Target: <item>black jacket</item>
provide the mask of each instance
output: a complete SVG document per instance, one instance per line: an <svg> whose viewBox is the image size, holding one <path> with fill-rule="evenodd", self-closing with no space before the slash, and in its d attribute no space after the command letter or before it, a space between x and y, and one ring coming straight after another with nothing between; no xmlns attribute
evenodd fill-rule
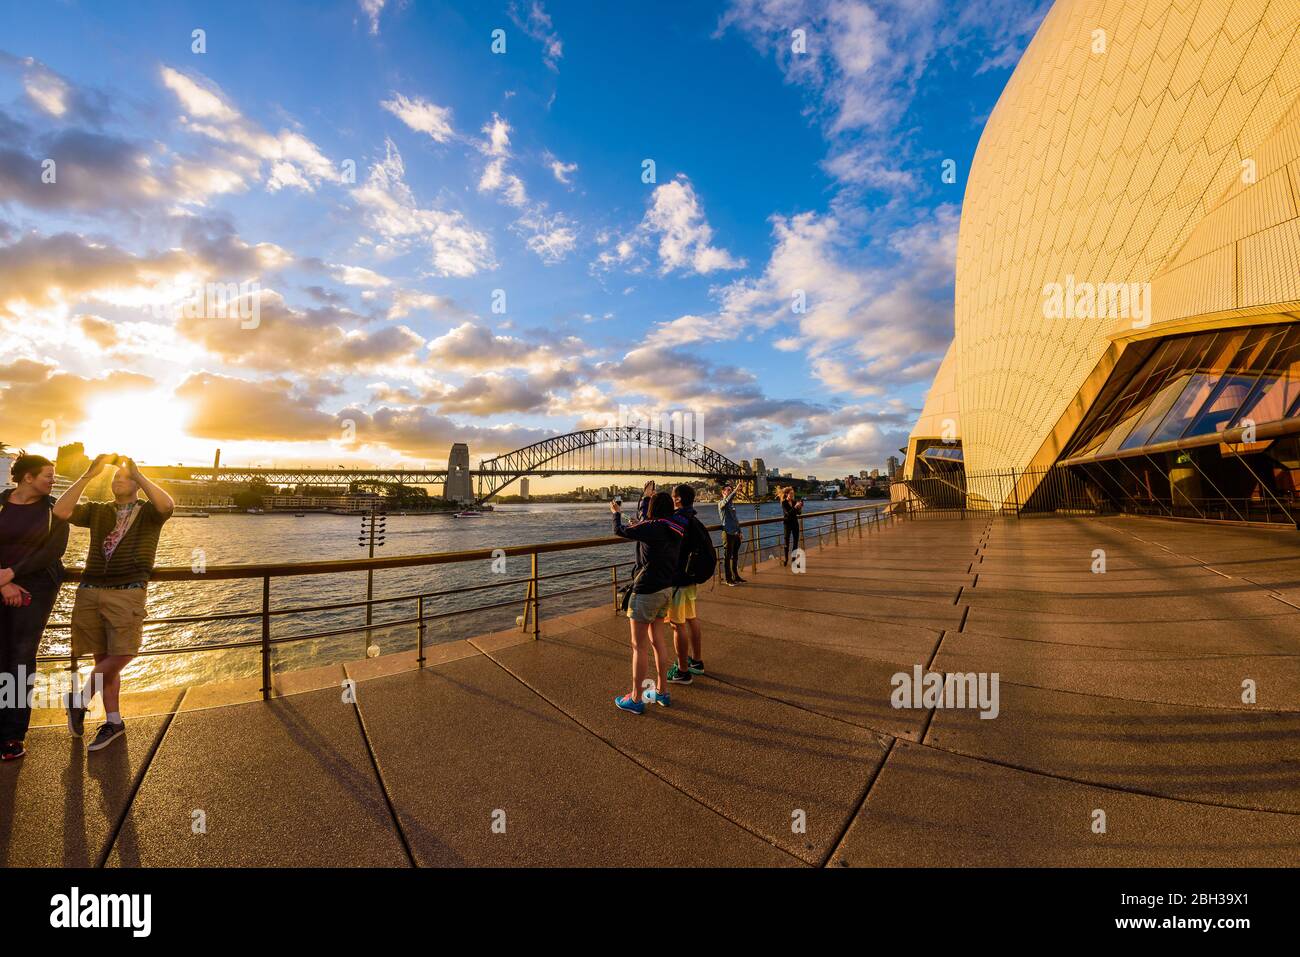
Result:
<svg viewBox="0 0 1300 957"><path fill-rule="evenodd" d="M782 499L782 507L785 526L789 528L798 528L800 515L801 514L796 505Z"/></svg>
<svg viewBox="0 0 1300 957"><path fill-rule="evenodd" d="M686 506L677 510L673 516L673 520L683 526L685 530L679 553L678 563L672 581L674 588L695 583L687 574L686 563L699 542L700 547L712 548L712 542L708 530L698 518L694 507Z"/></svg>
<svg viewBox="0 0 1300 957"><path fill-rule="evenodd" d="M613 528L614 534L637 542L637 561L639 577L634 584L633 591L639 594L647 594L672 587L681 545L685 535L685 526L672 519L649 520L630 526L623 526L621 514L613 513Z"/></svg>
<svg viewBox="0 0 1300 957"><path fill-rule="evenodd" d="M61 560L68 543L69 528L68 523L55 518L52 513L56 498L46 495L45 503L50 512L49 531L39 548L13 566L14 583L30 591L57 589L63 581L64 569ZM12 488L0 492L0 509L8 503Z"/></svg>

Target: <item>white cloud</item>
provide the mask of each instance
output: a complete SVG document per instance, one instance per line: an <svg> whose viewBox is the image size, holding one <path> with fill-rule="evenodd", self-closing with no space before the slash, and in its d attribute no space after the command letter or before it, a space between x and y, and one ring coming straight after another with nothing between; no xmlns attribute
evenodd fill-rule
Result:
<svg viewBox="0 0 1300 957"><path fill-rule="evenodd" d="M575 248L577 237L576 225L562 213L547 215L541 207L522 215L512 228L526 237L526 245L548 265L560 262Z"/></svg>
<svg viewBox="0 0 1300 957"><path fill-rule="evenodd" d="M370 287L385 287L391 284L391 280L384 276L367 268L340 264L331 264L330 269L332 277L346 285Z"/></svg>
<svg viewBox="0 0 1300 957"><path fill-rule="evenodd" d="M387 140L385 159L372 166L366 183L353 192L364 213L367 225L376 235L368 240L380 255L390 255L408 251L418 245L428 246L434 271L439 275L465 277L495 266L488 236L474 229L460 212L420 208L404 178L405 170L400 153L392 141Z"/></svg>
<svg viewBox="0 0 1300 957"><path fill-rule="evenodd" d="M598 241L607 246L591 265L598 270L632 264L633 271L640 271L635 262L638 251L647 244L655 247L661 274L682 271L703 275L716 271L744 268L747 261L713 245L713 230L706 219L701 202L688 178L682 173L670 181L656 186L642 221L632 233L618 238L607 231L598 236Z"/></svg>
<svg viewBox="0 0 1300 957"><path fill-rule="evenodd" d="M451 123L452 109L439 106L419 97L409 98L399 93L394 93L391 99L381 102L382 107L400 119L411 129L428 135L437 142L442 143L452 139L454 132Z"/></svg>
<svg viewBox="0 0 1300 957"><path fill-rule="evenodd" d="M897 173L897 157L910 153L908 132L896 128L912 104L926 70L939 58L967 47L996 50L975 71L1014 65L1052 0L973 0L953 7L930 0L731 0L718 32L736 27L762 52L773 55L787 80L805 87L814 101L813 110L834 150L824 167L841 182L899 193L913 187L908 178ZM860 150L858 159L896 158L879 174L847 158ZM794 53L789 35L796 26L807 31L806 52Z"/></svg>
<svg viewBox="0 0 1300 957"><path fill-rule="evenodd" d="M47 69L32 69L24 77L24 88L30 99L42 110L51 116L62 118L68 111L69 86L61 77Z"/></svg>
<svg viewBox="0 0 1300 957"><path fill-rule="evenodd" d="M642 226L657 237L661 272L667 273L677 269L686 269L702 275L716 270L744 268L746 262L712 245L713 230L706 220L702 207L691 184L684 175L678 175L675 179L656 188Z"/></svg>
<svg viewBox="0 0 1300 957"><path fill-rule="evenodd" d="M426 311L432 313L437 317L464 315L464 310L457 306L454 301L446 297L410 290L400 289L393 296L387 315L389 320L402 318L415 311Z"/></svg>
<svg viewBox="0 0 1300 957"><path fill-rule="evenodd" d="M234 122L240 119L240 114L226 103L220 93L200 83L194 78L164 65L160 71L164 85L176 95L186 113L191 117L220 122Z"/></svg>
<svg viewBox="0 0 1300 957"><path fill-rule="evenodd" d="M525 239L526 246L548 266L560 262L575 248L578 236L578 227L571 218L560 212L550 213L545 202L530 202L524 181L508 167L513 158L510 147L511 126L500 114L493 113L491 120L481 128L485 138L478 143L478 148L488 159L477 186L480 192L497 195L501 202L520 211L510 229ZM576 165L558 164L565 170L576 170Z"/></svg>
<svg viewBox="0 0 1300 957"><path fill-rule="evenodd" d="M482 127L482 132L487 135L487 139L480 147L487 155L498 157L509 157L510 133L510 127L507 121L494 112L491 121Z"/></svg>
<svg viewBox="0 0 1300 957"><path fill-rule="evenodd" d="M230 174L243 177L259 175L263 163L270 165L265 187L273 192L287 186L311 193L322 181L338 179L334 167L313 142L301 133L286 128L272 135L259 125L243 116L214 85L164 65L160 71L163 84L176 96L184 112L181 120L191 131L221 144L225 148L217 154Z"/></svg>
<svg viewBox="0 0 1300 957"><path fill-rule="evenodd" d="M563 185L572 185L572 176L578 169L578 163L566 163L560 160L548 151L545 155L545 159L555 179Z"/></svg>
<svg viewBox="0 0 1300 957"><path fill-rule="evenodd" d="M506 170L506 158L498 157L489 161L482 174L478 186L479 192L498 193L506 204L515 207L524 207L528 201L526 190L522 181L518 176Z"/></svg>
<svg viewBox="0 0 1300 957"><path fill-rule="evenodd" d="M541 0L531 0L525 13L519 0L512 0L509 7L509 13L512 19L528 36L542 44L544 61L549 69L558 72L558 61L563 57L563 48L561 39L555 31L550 17L546 12Z"/></svg>
<svg viewBox="0 0 1300 957"><path fill-rule="evenodd" d="M506 120L494 113L490 122L481 127L487 139L479 144L479 150L490 158L480 178L478 190L485 193L499 193L504 202L513 207L524 207L528 201L526 190L522 180L507 168L507 163L510 158L510 126Z"/></svg>
<svg viewBox="0 0 1300 957"><path fill-rule="evenodd" d="M670 346L731 339L779 325L794 326L795 333L779 338L773 345L784 352L805 351L814 376L833 391L856 395L881 395L885 387L920 381L931 375L952 334L952 286L958 219L956 207L943 206L893 235L888 244L896 263L868 264L836 217L805 213L790 217L773 217L774 249L761 277L739 280L717 290L721 306L713 316L687 315L657 325L646 339L647 345Z"/></svg>
<svg viewBox="0 0 1300 957"><path fill-rule="evenodd" d="M371 35L377 35L379 31L379 20L382 12L386 5L386 0L359 0L359 6L361 10L366 16L369 22L369 31Z"/></svg>

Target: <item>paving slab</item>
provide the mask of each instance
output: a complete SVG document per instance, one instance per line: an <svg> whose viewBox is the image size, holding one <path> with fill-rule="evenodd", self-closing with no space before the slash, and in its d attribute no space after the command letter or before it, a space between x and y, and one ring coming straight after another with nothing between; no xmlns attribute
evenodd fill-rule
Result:
<svg viewBox="0 0 1300 957"><path fill-rule="evenodd" d="M1193 801L1260 810L1300 813L1300 713L1180 706L1035 688L1001 681L998 716L987 720L973 709L937 709L923 743L943 749L1087 783Z"/></svg>
<svg viewBox="0 0 1300 957"><path fill-rule="evenodd" d="M859 596L953 604L961 588L970 584L970 576L965 576L963 581L926 582L914 580L868 578L845 570L837 574L825 574L819 564L810 563L806 572L797 576L788 573L781 575L762 573L749 578L749 596L780 603L784 594L793 591L806 593L810 590L818 593L833 592Z"/></svg>
<svg viewBox="0 0 1300 957"><path fill-rule="evenodd" d="M708 593L707 600L729 603L740 601L752 607L792 609L842 617L908 625L937 630L958 626L963 610L954 603L955 594L944 602L919 599L900 599L874 595L866 596L842 592L803 588L796 584L778 590L752 585L739 586L744 592L743 597L731 598L732 589Z"/></svg>
<svg viewBox="0 0 1300 957"><path fill-rule="evenodd" d="M1243 679L1249 678L1255 682L1259 707L1274 711L1300 711L1300 655L1191 654L1176 647L1161 651L1019 639L965 632L947 632L932 666L946 672L997 671L1005 681L1054 689L1138 700L1210 707L1241 708Z"/></svg>
<svg viewBox="0 0 1300 957"><path fill-rule="evenodd" d="M902 736L917 741L928 712L896 709L889 704L892 676L902 671L910 676L914 663L925 667L928 660L884 662L842 651L819 648L768 637L756 637L722 626L710 625L702 632L707 674L695 677L692 684L718 680L820 714L892 736ZM589 630L626 649L629 642L626 623L615 621L587 626Z"/></svg>
<svg viewBox="0 0 1300 957"><path fill-rule="evenodd" d="M902 741L896 743L861 809L829 862L830 866L983 867L1293 867L1300 858L1300 816L1239 810L1153 797L1084 785L997 765ZM1093 833L1096 810L1105 812L1105 833Z"/></svg>
<svg viewBox="0 0 1300 957"><path fill-rule="evenodd" d="M598 635L584 631L495 652L492 656L532 689L633 760L721 815L808 863L821 863L851 816L886 750L881 735L777 702L722 682L703 682L673 689L673 707L648 709L642 717L621 712L612 705L613 696L630 686L630 651ZM793 833L792 822L801 810L806 817L806 833Z"/></svg>
<svg viewBox="0 0 1300 957"><path fill-rule="evenodd" d="M106 750L91 754L86 751L88 738L72 738L65 726L31 729L26 739L27 756L19 761L0 764L0 867L94 867L106 851L126 808L131 794L168 721L166 714L128 719L128 734ZM181 695L174 691L172 709ZM93 735L94 724L86 729Z"/></svg>
<svg viewBox="0 0 1300 957"><path fill-rule="evenodd" d="M991 587L982 582L962 593L961 601L972 606L1015 611L1064 619L1085 617L1097 622L1136 620L1159 621L1184 621L1236 619L1275 615L1289 611L1295 612L1300 635L1300 611L1289 609L1257 586L1237 580L1216 577L1212 580L1201 580L1178 589L1126 589L1122 583L1098 582L1090 592L1068 593L1059 590Z"/></svg>
<svg viewBox="0 0 1300 957"><path fill-rule="evenodd" d="M111 866L298 866L410 866L362 736L355 706L344 702L337 688L277 699L176 715L153 758L107 862ZM204 811L207 833L194 833L194 811Z"/></svg>
<svg viewBox="0 0 1300 957"><path fill-rule="evenodd" d="M421 671L371 680L357 690L361 714L385 784L419 866L795 866L798 860L715 813L655 776L557 710L484 655L478 655Z"/></svg>
<svg viewBox="0 0 1300 957"><path fill-rule="evenodd" d="M697 613L702 623L724 625L747 634L773 637L797 643L829 648L888 661L928 659L938 643L940 630L876 620L857 620L829 614L750 602L745 599L747 585L733 590L702 595L697 606ZM617 618L626 632L626 620Z"/></svg>
<svg viewBox="0 0 1300 957"><path fill-rule="evenodd" d="M1181 651L1188 653L1291 654L1297 651L1299 623L1295 611L1278 602L1281 613L1224 619L1203 619L1191 622L1174 619L1147 620L1138 608L1128 620L1097 621L1081 610L1069 615L1051 612L1033 613L1020 610L972 605L962 631L1072 644L1120 647L1138 650Z"/></svg>

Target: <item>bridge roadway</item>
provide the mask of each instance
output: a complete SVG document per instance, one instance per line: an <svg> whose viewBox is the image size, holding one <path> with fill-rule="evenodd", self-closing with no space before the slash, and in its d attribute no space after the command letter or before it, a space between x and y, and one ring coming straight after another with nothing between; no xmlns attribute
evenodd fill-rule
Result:
<svg viewBox="0 0 1300 957"><path fill-rule="evenodd" d="M1300 860L1300 555L1295 534L1136 519L1000 518L910 520L810 552L803 577L764 561L747 586L706 591L700 603L709 675L674 691L674 706L637 717L615 711L609 701L628 671L626 624L604 607L545 622L542 641L499 633L437 646L423 671L400 655L279 678L275 701L221 704L257 689L200 687L134 701L127 746L90 756L58 726L33 730L26 760L0 768L0 863L14 865L757 865L761 866L1002 865L1293 865ZM999 672L1000 714L986 721L973 710L891 708L891 676L917 666L938 671ZM346 673L359 680L356 704L344 703L337 686ZM1245 679L1258 686L1258 704L1242 704ZM1106 552L1106 573L1091 573L1097 548ZM207 833L193 833L198 810Z"/></svg>

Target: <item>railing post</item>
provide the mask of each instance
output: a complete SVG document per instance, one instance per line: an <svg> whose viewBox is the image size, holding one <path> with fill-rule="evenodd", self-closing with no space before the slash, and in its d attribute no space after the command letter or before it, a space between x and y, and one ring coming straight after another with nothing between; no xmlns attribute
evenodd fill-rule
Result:
<svg viewBox="0 0 1300 957"><path fill-rule="evenodd" d="M367 570L366 611L365 651L368 656L372 636L371 626L373 622L373 568Z"/></svg>
<svg viewBox="0 0 1300 957"><path fill-rule="evenodd" d="M613 612L617 616L620 610L618 596L618 578L617 565L611 565L612 603Z"/></svg>
<svg viewBox="0 0 1300 957"><path fill-rule="evenodd" d="M424 596L422 595L417 598L417 613L418 617L417 632L417 664L419 668L423 668L425 661L424 647L425 635L424 606Z"/></svg>
<svg viewBox="0 0 1300 957"><path fill-rule="evenodd" d="M262 679L262 697L264 701L269 701L271 697L271 657L270 634L270 575L263 575L261 622L261 657Z"/></svg>
<svg viewBox="0 0 1300 957"><path fill-rule="evenodd" d="M533 596L533 639L538 641L540 634L540 601L538 572L539 568L539 554L535 550L531 555L531 585Z"/></svg>
<svg viewBox="0 0 1300 957"><path fill-rule="evenodd" d="M838 516L833 514L832 516L833 526L833 540L835 545L839 546L838 529Z"/></svg>

